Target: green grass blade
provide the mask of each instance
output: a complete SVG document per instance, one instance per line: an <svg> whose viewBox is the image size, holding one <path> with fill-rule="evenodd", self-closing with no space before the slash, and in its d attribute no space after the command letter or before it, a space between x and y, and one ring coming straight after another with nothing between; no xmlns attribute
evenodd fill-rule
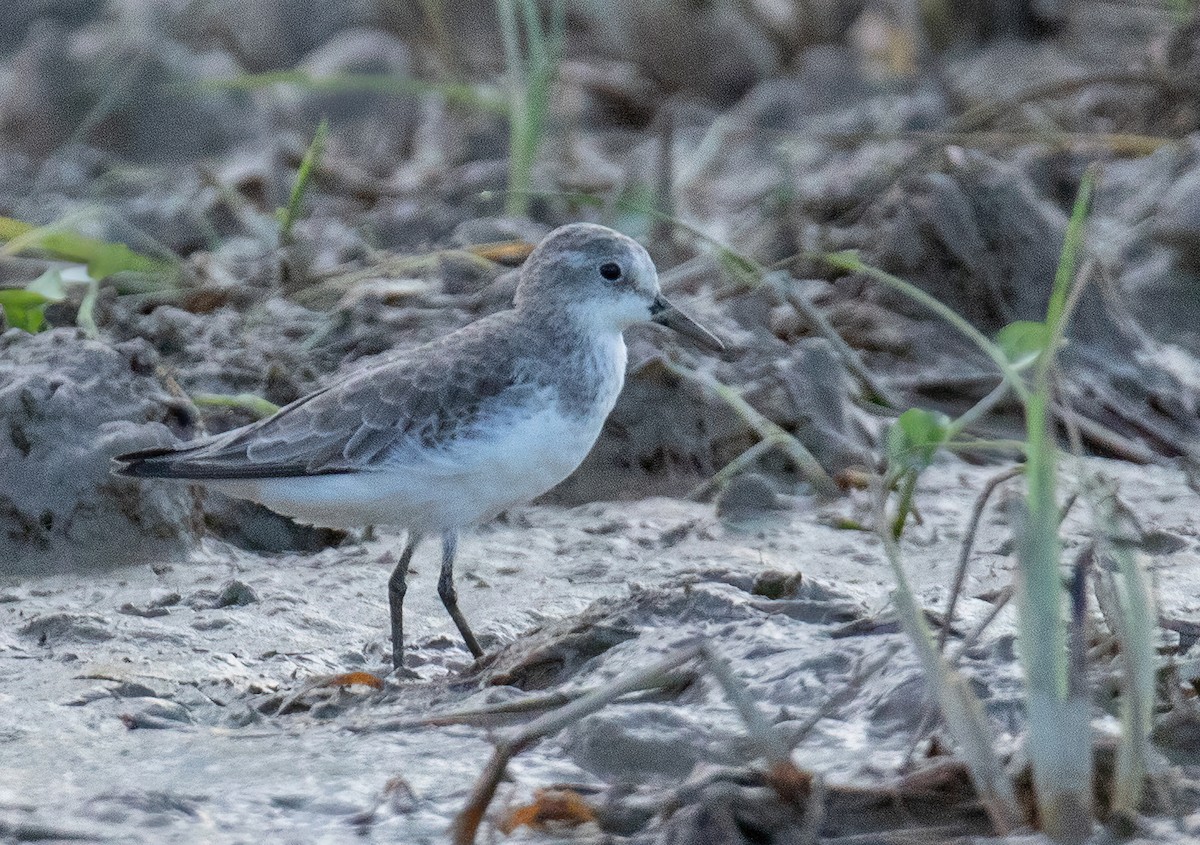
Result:
<svg viewBox="0 0 1200 845"><path fill-rule="evenodd" d="M261 397L250 393L223 394L197 393L191 396L193 403L201 407L207 407L237 409L247 411L259 419L270 416L278 411L280 407Z"/></svg>
<svg viewBox="0 0 1200 845"><path fill-rule="evenodd" d="M496 0L497 13L500 22L507 68L510 100L509 169L505 213L510 216L527 216L531 195L533 166L544 135L551 95L558 73L564 34L561 28L565 19L561 10L562 0L556 0L551 15L551 27L548 32L542 24L535 0ZM523 21L525 50L521 49L521 33ZM516 2L520 2L520 18L518 14Z"/></svg>
<svg viewBox="0 0 1200 845"><path fill-rule="evenodd" d="M452 82L434 82L385 74L346 73L317 76L301 71L286 70L242 75L224 79L207 80L194 87L203 90L219 90L250 91L281 85L293 86L304 90L336 92L362 91L386 94L409 95L433 94L441 96L448 102L480 110L502 113L508 112L508 103L498 91L486 86Z"/></svg>
<svg viewBox="0 0 1200 845"><path fill-rule="evenodd" d="M1049 333L1045 347L1038 362L1036 378L1040 381L1046 379L1060 345L1066 329L1066 310L1074 280L1084 236L1085 224L1096 182L1096 171L1089 167L1081 180L1065 236L1059 263L1056 269L1054 284L1048 304L1045 323Z"/></svg>
<svg viewBox="0 0 1200 845"><path fill-rule="evenodd" d="M852 250L834 253L818 254L818 258L836 268L869 276L900 292L934 312L971 341L995 363L1015 393L1023 400L1027 397L1028 392L1024 381L1004 350L951 308L914 285L881 269L865 263Z"/></svg>
<svg viewBox="0 0 1200 845"><path fill-rule="evenodd" d="M1141 556L1117 535L1122 519L1118 513L1115 486L1107 485L1093 504L1096 523L1101 529L1099 540L1104 555L1115 564L1116 572L1102 569L1100 576L1108 590L1116 599L1116 618L1107 618L1118 641L1122 670L1122 694L1120 705L1122 732L1117 753L1116 776L1112 798L1112 813L1129 832L1135 828L1151 758L1150 736L1156 695L1156 672L1158 664L1154 634L1158 616L1149 580Z"/></svg>
<svg viewBox="0 0 1200 845"><path fill-rule="evenodd" d="M1020 653L1025 668L1030 751L1039 813L1046 833L1058 842L1077 842L1091 834L1092 762L1090 728L1090 704L1084 690L1070 690L1066 622L1064 616L1065 595L1060 574L1061 544L1058 534L1057 475L1058 450L1049 414L1051 394L1050 374L1058 345L1065 330L1066 307L1083 241L1084 225L1095 177L1090 170L1081 183L1067 231L1047 309L1048 340L1036 364L1033 387L1026 397L1027 477L1026 516L1017 547L1019 570L1017 597L1020 623Z"/></svg>
<svg viewBox="0 0 1200 845"><path fill-rule="evenodd" d="M527 49L532 64L540 61L543 57L543 51L546 46L546 38L542 26L539 9L536 0L519 0L521 12L527 38Z"/></svg>
<svg viewBox="0 0 1200 845"><path fill-rule="evenodd" d="M764 440L776 444L793 462L799 471L821 495L834 496L839 492L837 485L817 460L798 439L769 419L746 401L738 391L708 374L682 367L669 361L663 361L663 366L676 377L695 384L723 401Z"/></svg>
<svg viewBox="0 0 1200 845"><path fill-rule="evenodd" d="M77 326L83 330L88 337L94 339L99 337L99 330L95 320L95 305L98 299L99 287L98 281L92 280L87 283L87 290L81 302L77 313L76 322Z"/></svg>
<svg viewBox="0 0 1200 845"><path fill-rule="evenodd" d="M322 119L317 128L300 164L289 198L288 205L280 212L280 226L279 239L282 246L292 242L292 229L300 213L303 199L309 187L314 170L319 164L324 151L328 127L327 121Z"/></svg>

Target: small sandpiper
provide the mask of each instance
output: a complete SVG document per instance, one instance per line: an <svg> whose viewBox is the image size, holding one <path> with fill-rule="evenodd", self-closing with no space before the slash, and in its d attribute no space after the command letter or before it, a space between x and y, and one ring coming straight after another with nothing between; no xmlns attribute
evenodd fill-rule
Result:
<svg viewBox="0 0 1200 845"><path fill-rule="evenodd" d="M177 446L127 453L116 458L118 475L193 481L232 496L252 500L301 522L328 527L393 526L408 530L406 545L389 581L393 666L403 669L403 601L409 564L423 536L439 533L443 542L438 594L473 656L484 654L457 604L453 568L459 531L540 496L567 477L589 453L623 386L627 355L622 331L646 319L665 325L715 350L724 349L721 341L662 297L655 265L644 248L632 239L597 224L572 224L554 230L536 247L523 266L512 309L485 317L443 338L350 373L253 424Z"/></svg>

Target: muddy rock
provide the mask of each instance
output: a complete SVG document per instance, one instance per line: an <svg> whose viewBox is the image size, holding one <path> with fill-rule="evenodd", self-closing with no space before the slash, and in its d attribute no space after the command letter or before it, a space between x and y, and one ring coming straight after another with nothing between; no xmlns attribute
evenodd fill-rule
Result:
<svg viewBox="0 0 1200 845"><path fill-rule="evenodd" d="M751 84L772 72L778 65L778 55L762 27L739 12L737 4L723 0L701 6L685 7L665 2L640 2L622 0L612 7L602 8L578 4L603 51L640 65L653 77L664 81L669 88L684 90L725 103L737 97Z"/></svg>
<svg viewBox="0 0 1200 845"><path fill-rule="evenodd" d="M198 527L193 496L182 486L143 484L110 476L110 458L131 449L168 443L173 432L185 431L191 418L186 405L166 391L155 374L155 355L143 341L132 341L112 346L85 338L75 330L57 329L34 336L13 328L0 339L0 574L42 574L168 559L181 555L190 545Z"/></svg>
<svg viewBox="0 0 1200 845"><path fill-rule="evenodd" d="M384 165L393 160L406 148L417 114L416 100L411 95L348 90L339 92L312 92L303 94L298 105L305 126L314 126L323 118L328 120L333 131L331 140L334 150ZM389 33L367 28L357 27L344 30L307 55L297 67L317 80L344 74L370 74L391 76L400 79L412 77L414 64L407 45Z"/></svg>
<svg viewBox="0 0 1200 845"><path fill-rule="evenodd" d="M124 312L116 313L111 329L118 337L144 337L158 352L162 360L187 393L235 394L249 392L281 405L291 401L313 387L322 374L322 364L332 369L333 365L306 348L304 342L321 328L321 315L282 299L274 299L242 310L226 307L200 315L171 305L160 306L147 315ZM229 417L219 428L247 422L246 418ZM214 418L210 415L205 422L212 428Z"/></svg>
<svg viewBox="0 0 1200 845"><path fill-rule="evenodd" d="M26 30L15 30L22 35L18 48L0 69L3 88L0 92L0 128L8 142L21 151L33 156L46 155L65 141L86 110L86 104L78 89L79 66L69 55L67 45L68 33L54 20L38 20ZM4 28L6 39L15 31ZM11 8L21 4L6 4Z"/></svg>
<svg viewBox="0 0 1200 845"><path fill-rule="evenodd" d="M766 515L785 508L771 482L759 473L745 473L737 476L725 487L718 499L716 510L719 517L733 521L743 521Z"/></svg>
<svg viewBox="0 0 1200 845"><path fill-rule="evenodd" d="M120 39L118 31L106 30L100 37L82 39L78 50L85 73L81 78L82 94L91 105L102 100L114 83L122 86L122 94L90 128L89 139L99 148L127 160L154 163L176 163L223 152L234 142L246 139L254 129L263 127L258 115L250 110L245 97L202 87L209 80L235 76L240 68L222 52L195 53L179 43L148 33L140 34L140 40Z"/></svg>
<svg viewBox="0 0 1200 845"><path fill-rule="evenodd" d="M93 19L103 11L107 0L32 0L25 2L4 4L0 11L0 51L7 51L20 43L27 30L38 21L51 20L67 28L73 28Z"/></svg>
<svg viewBox="0 0 1200 845"><path fill-rule="evenodd" d="M321 0L288 0L282 3L271 0L217 0L180 14L174 25L180 35L204 44L218 43L225 44L244 69L255 72L292 68L306 54L335 35L340 30L370 21L370 4L364 0L349 0L343 3L328 3Z"/></svg>
<svg viewBox="0 0 1200 845"><path fill-rule="evenodd" d="M98 22L74 32L64 31L56 20L42 19L29 29L17 53L7 65L8 78L2 98L3 127L28 153L43 156L73 142L84 140L105 151L130 160L148 163L177 162L222 151L260 125L256 115L247 109L247 100L224 92L198 90L203 81L237 74L237 64L218 51L194 52L180 43L129 22L122 25Z"/></svg>
<svg viewBox="0 0 1200 845"><path fill-rule="evenodd" d="M603 499L624 499L654 495L677 495L687 492L753 443L745 425L724 405L703 395L699 389L684 385L657 360L653 359L629 373L617 405L606 422L600 439L580 468L548 495L548 502L573 503ZM646 414L647 407L655 409L654 414Z"/></svg>
<svg viewBox="0 0 1200 845"><path fill-rule="evenodd" d="M637 714L623 713L617 710L595 714L582 721L572 736L568 750L573 760L584 769L603 778L637 782L652 778L684 779L699 762L730 762L731 754L715 742L702 721L673 706L648 704L637 708Z"/></svg>

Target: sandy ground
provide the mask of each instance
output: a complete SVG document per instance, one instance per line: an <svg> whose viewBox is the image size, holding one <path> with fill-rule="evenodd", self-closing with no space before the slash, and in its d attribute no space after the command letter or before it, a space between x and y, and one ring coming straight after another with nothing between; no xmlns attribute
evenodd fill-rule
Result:
<svg viewBox="0 0 1200 845"><path fill-rule="evenodd" d="M664 499L571 508L531 507L481 529L460 546L460 601L495 662L476 671L435 597L436 552L431 544L417 555L408 593L411 666L419 676L383 689L303 690L314 677L354 670L379 671L387 654L385 581L401 538L390 535L309 555L254 555L212 540L185 563L22 580L0 586L0 735L6 754L0 773L0 841L76 839L133 842L439 842L490 752L489 731L475 726L425 727L412 720L528 695L513 685L592 687L703 635L717 645L771 719L787 729L804 723L866 666L881 662L858 693L818 722L795 750L795 762L838 783L871 784L889 779L900 766L925 714L921 674L900 634L885 622L891 578L873 537L831 526L838 516L864 517L861 495L824 506L805 496L788 499L788 510L736 526L716 519L711 505ZM701 765L746 762L744 730L715 687L703 680L677 697L614 705L520 756L500 800L523 801L535 788L558 782L669 787ZM1149 561L1167 617L1200 618L1194 499L1177 473L1096 460L1088 465L1121 479L1123 494L1152 538ZM992 470L945 460L924 478L918 500L924 523L910 529L904 543L908 570L927 607L942 607L970 505ZM963 660L1002 739L1020 729L1020 691L1010 608ZM1013 568L1002 515L988 515L983 522L967 596L979 596L1008 583ZM792 596L773 600L753 593L754 578L769 570L803 576ZM992 605L967 597L958 627L967 631ZM1200 813L1183 819L1187 836L1200 835ZM1067 521L1068 547L1082 542L1075 519ZM630 841L655 841L657 821ZM385 790L392 778L402 778L412 793ZM298 700L286 715L273 715L290 696Z"/></svg>

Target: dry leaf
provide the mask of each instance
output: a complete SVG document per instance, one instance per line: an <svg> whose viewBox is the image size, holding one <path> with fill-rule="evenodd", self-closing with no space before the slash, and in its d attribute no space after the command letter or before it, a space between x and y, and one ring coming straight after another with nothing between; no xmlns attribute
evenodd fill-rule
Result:
<svg viewBox="0 0 1200 845"><path fill-rule="evenodd" d="M545 789L535 791L533 803L510 810L497 825L506 836L524 825L534 829L543 829L550 823L556 823L571 827L577 826L596 820L595 812L578 793L572 790Z"/></svg>
<svg viewBox="0 0 1200 845"><path fill-rule="evenodd" d="M840 471L834 478L835 483L844 491L852 489L863 490L869 489L872 477L872 473L860 468L850 467Z"/></svg>
<svg viewBox="0 0 1200 845"><path fill-rule="evenodd" d="M384 681L374 674L362 671L353 671L346 673L338 674L322 680L317 686L326 687L364 685L378 690L384 688Z"/></svg>
<svg viewBox="0 0 1200 845"><path fill-rule="evenodd" d="M806 801L812 788L812 774L799 769L789 761L780 761L773 764L765 774L764 780L776 793L782 800L801 805Z"/></svg>
<svg viewBox="0 0 1200 845"><path fill-rule="evenodd" d="M470 246L466 250L473 254L504 266L515 267L523 263L534 249L534 245L524 241L504 241Z"/></svg>

